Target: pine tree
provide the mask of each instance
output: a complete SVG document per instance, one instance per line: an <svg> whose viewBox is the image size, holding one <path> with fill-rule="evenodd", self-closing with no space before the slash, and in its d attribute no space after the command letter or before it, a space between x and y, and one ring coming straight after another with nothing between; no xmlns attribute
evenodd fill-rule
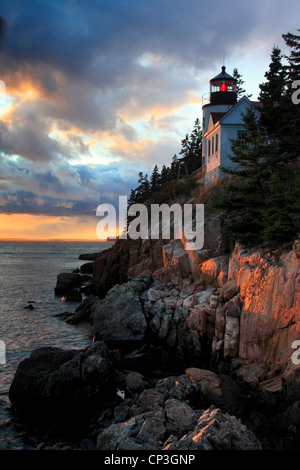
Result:
<svg viewBox="0 0 300 470"><path fill-rule="evenodd" d="M170 179L171 180L175 180L177 177L179 165L179 161L177 155L175 154L172 159L172 160L169 173Z"/></svg>
<svg viewBox="0 0 300 470"><path fill-rule="evenodd" d="M275 147L279 143L284 132L285 120L285 114L282 109L285 105L286 85L286 72L285 68L282 64L282 56L281 51L278 47L274 46L271 55L271 62L269 66L269 70L265 73L266 82L259 85L260 90L259 100L262 105L260 116L260 124L265 129L268 139L272 139L272 143ZM277 149L280 151L283 149Z"/></svg>
<svg viewBox="0 0 300 470"><path fill-rule="evenodd" d="M158 167L156 164L151 175L150 180L150 189L151 193L152 193L158 190L161 184L161 178Z"/></svg>
<svg viewBox="0 0 300 470"><path fill-rule="evenodd" d="M181 161L182 161L186 164L188 169L188 173L190 174L194 171L202 166L202 131L200 121L198 117L195 121L193 130L191 134L192 135L186 134L185 138L181 142L181 146L180 155L182 155Z"/></svg>
<svg viewBox="0 0 300 470"><path fill-rule="evenodd" d="M291 49L290 55L286 56L289 64L288 69L288 78L290 82L295 80L299 80L300 74L300 35L293 34L289 32L282 35L283 38L288 47ZM300 28L296 31L300 32Z"/></svg>
<svg viewBox="0 0 300 470"><path fill-rule="evenodd" d="M245 82L242 77L237 68L234 68L233 71L233 77L237 80L236 89L237 97L238 101L246 92L246 88L245 90L244 85ZM249 99L252 95L247 95Z"/></svg>
<svg viewBox="0 0 300 470"><path fill-rule="evenodd" d="M268 247L273 248L291 243L299 235L299 216L300 212L299 197L299 190L293 185L276 172L273 172L266 183L266 191L265 208L263 212L263 230L262 237L264 242Z"/></svg>
<svg viewBox="0 0 300 470"><path fill-rule="evenodd" d="M290 49L290 54L284 57L288 60L287 73L287 91L285 101L285 108L284 112L285 116L285 125L283 133L285 138L283 144L284 149L287 161L292 161L299 160L300 146L300 105L296 105L292 103L292 98L293 90L292 85L294 81L300 79L300 35L296 35L291 33L281 35Z"/></svg>
<svg viewBox="0 0 300 470"><path fill-rule="evenodd" d="M225 188L225 195L216 203L216 207L224 212L228 216L228 220L223 230L232 240L251 245L262 242L263 238L262 234L263 230L263 213L265 209L265 190L264 183L268 175L267 156L267 149L264 137L260 130L257 115L252 107L249 107L243 115L244 126L246 133L244 141L232 140L232 153L229 157L233 163L232 168L220 168L223 172L234 177Z"/></svg>
<svg viewBox="0 0 300 470"><path fill-rule="evenodd" d="M166 167L166 165L163 165L162 168L160 176L161 186L170 181L170 168Z"/></svg>

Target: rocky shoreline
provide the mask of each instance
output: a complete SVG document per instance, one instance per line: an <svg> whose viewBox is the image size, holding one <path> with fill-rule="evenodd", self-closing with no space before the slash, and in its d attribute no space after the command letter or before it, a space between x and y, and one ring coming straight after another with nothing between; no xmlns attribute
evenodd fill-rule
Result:
<svg viewBox="0 0 300 470"><path fill-rule="evenodd" d="M9 397L18 417L28 428L26 434L38 449L160 450L204 450L291 449L298 448L300 441L300 399L299 366L291 362L293 340L300 339L300 293L299 284L300 242L296 241L292 250L282 253L269 253L236 245L231 253L221 231L222 217L214 217L205 222L205 245L202 250L191 252L186 250L185 240L118 240L113 247L98 254L81 255L81 259L88 261L79 273L61 273L57 278L56 293L61 296L84 288L85 298L72 314L66 316L65 321L72 323L83 321L90 323L94 336L94 343L83 351L65 351L54 348L42 348L20 363L11 386Z"/></svg>

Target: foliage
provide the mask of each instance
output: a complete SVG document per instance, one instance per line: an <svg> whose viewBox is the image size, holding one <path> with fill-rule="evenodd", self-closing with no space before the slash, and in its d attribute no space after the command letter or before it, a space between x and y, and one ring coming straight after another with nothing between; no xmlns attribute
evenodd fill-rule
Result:
<svg viewBox="0 0 300 470"><path fill-rule="evenodd" d="M237 140L232 141L232 153L229 157L233 164L232 169L222 168L223 172L232 176L224 191L216 201L215 206L227 216L227 221L224 227L224 231L231 240L240 242L248 245L257 244L271 248L285 246L293 241L299 234L299 126L297 132L294 120L298 120L299 110L292 104L288 77L295 77L294 70L299 70L300 59L300 36L286 35L289 41L288 45L293 48L288 70L282 63L283 57L279 48L274 46L271 55L271 62L268 70L265 74L266 82L260 85L260 90L259 100L261 104L259 117L255 114L254 107L249 107L243 116L244 126L247 133L244 142ZM296 51L298 55L299 61L296 61Z"/></svg>

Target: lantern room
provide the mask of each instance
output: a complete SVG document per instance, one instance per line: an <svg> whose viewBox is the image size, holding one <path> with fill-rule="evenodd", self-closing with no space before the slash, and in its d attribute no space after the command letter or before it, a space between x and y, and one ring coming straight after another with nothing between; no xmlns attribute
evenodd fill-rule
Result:
<svg viewBox="0 0 300 470"><path fill-rule="evenodd" d="M237 94L236 92L237 80L233 77L226 73L226 69L225 66L222 66L221 73L216 76L210 80L210 105L216 105L221 104L234 105L237 101Z"/></svg>

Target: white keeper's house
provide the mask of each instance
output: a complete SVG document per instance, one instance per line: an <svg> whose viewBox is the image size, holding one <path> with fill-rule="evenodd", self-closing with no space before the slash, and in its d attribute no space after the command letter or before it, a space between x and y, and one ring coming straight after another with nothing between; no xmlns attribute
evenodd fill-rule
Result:
<svg viewBox="0 0 300 470"><path fill-rule="evenodd" d="M259 115L259 103L252 101L245 95L241 99L237 100L237 80L233 77L226 73L226 67L222 66L221 73L214 77L210 81L210 88L209 99L202 107L202 167L195 171L194 175L198 181L204 182L206 187L223 176L220 166L228 168L233 167L234 163L228 158L231 153L231 139L235 140L238 139L244 140L246 132L243 123L242 115L249 106L254 108L255 112Z"/></svg>

